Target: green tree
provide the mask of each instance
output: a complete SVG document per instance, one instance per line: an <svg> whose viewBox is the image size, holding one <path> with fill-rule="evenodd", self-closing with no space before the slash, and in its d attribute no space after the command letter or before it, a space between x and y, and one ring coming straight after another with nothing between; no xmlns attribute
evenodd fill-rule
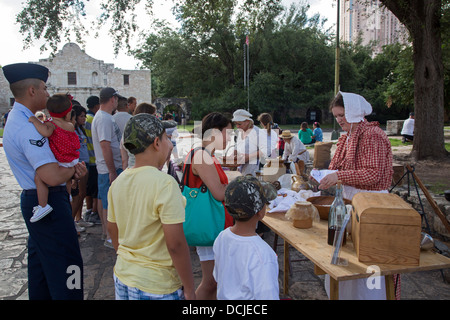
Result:
<svg viewBox="0 0 450 320"><path fill-rule="evenodd" d="M413 45L414 79L415 129L412 155L417 159L433 158L437 159L445 157L449 154L444 148L444 68L442 54L441 19L447 8L441 4L447 5L448 1L436 0L380 0L408 29Z"/></svg>

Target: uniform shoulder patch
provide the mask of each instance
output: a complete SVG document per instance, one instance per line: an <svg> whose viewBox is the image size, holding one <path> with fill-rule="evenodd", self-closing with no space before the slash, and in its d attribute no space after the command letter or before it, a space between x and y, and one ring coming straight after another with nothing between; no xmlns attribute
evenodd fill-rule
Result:
<svg viewBox="0 0 450 320"><path fill-rule="evenodd" d="M38 147L42 147L45 143L46 142L46 138L44 137L40 140L33 140L31 139L29 140L30 144L34 145Z"/></svg>

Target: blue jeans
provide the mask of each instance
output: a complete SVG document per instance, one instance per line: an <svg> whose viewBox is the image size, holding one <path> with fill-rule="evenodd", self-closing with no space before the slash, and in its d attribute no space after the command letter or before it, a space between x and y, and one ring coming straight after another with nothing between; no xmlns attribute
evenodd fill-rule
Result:
<svg viewBox="0 0 450 320"><path fill-rule="evenodd" d="M146 292L134 287L130 287L121 282L114 274L115 290L115 294L116 300L184 300L184 296L183 292L181 288L172 293L166 294L154 294Z"/></svg>

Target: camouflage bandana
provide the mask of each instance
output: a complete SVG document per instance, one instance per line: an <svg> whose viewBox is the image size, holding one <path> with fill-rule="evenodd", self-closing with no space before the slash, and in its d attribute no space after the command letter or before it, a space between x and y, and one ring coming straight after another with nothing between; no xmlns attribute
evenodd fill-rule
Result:
<svg viewBox="0 0 450 320"><path fill-rule="evenodd" d="M225 205L229 213L237 220L248 220L257 213L271 200L275 199L277 195L276 189L269 183L260 181L256 178L252 176L247 176L243 177L239 177L232 181L227 187L225 193Z"/></svg>
<svg viewBox="0 0 450 320"><path fill-rule="evenodd" d="M134 116L128 121L124 129L123 137L125 149L126 147L129 152L135 155L144 152L146 148L152 144L157 137L162 135L166 128L176 127L177 123L173 121L162 121L150 114L143 113Z"/></svg>

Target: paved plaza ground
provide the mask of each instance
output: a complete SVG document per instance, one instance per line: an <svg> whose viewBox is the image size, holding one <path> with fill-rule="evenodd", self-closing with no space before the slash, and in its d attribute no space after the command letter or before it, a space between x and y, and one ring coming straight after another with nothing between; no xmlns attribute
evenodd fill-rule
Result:
<svg viewBox="0 0 450 320"><path fill-rule="evenodd" d="M0 300L28 300L27 283L27 241L28 233L20 211L19 200L21 190L11 172L2 147L0 147ZM115 261L115 251L104 246L101 237L101 226L95 226L86 229L79 237L84 264L84 287L86 300L114 300L113 269ZM300 261L303 257L296 250L291 249L291 273L289 287L289 295L280 297L296 300L326 300L327 296L324 289L324 277L315 275L313 264L307 260ZM401 298L405 300L450 300L450 284L445 282L440 270L433 271L419 272L402 275ZM198 286L201 279L201 270L196 252L192 248L191 256L195 281ZM280 266L279 281L282 289L283 267L283 240L280 239L277 251ZM265 233L264 241L273 246L273 232Z"/></svg>

